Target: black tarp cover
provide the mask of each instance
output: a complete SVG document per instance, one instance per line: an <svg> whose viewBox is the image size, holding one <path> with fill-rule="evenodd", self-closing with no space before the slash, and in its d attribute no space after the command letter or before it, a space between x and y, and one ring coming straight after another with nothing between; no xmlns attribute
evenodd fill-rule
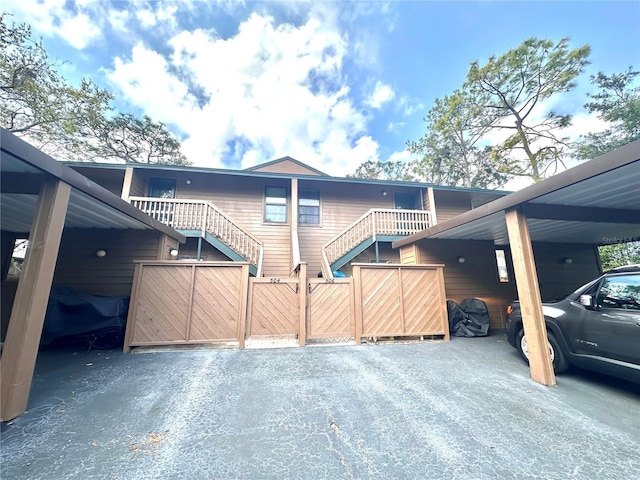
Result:
<svg viewBox="0 0 640 480"><path fill-rule="evenodd" d="M469 298L462 301L459 305L451 300L447 300L447 307L450 331L452 335L460 337L470 337L487 336L489 332L490 320L487 307L485 302L476 298Z"/></svg>
<svg viewBox="0 0 640 480"><path fill-rule="evenodd" d="M94 340L103 337L115 338L124 337L125 326L128 312L129 298L125 296L107 297L85 294L67 287L56 287L51 290L41 338L41 345L50 345L62 340L69 341L73 339L92 337Z"/></svg>

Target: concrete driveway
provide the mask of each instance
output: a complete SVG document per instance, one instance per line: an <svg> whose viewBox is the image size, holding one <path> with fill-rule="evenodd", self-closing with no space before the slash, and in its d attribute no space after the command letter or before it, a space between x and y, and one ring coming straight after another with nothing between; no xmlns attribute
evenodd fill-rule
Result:
<svg viewBox="0 0 640 480"><path fill-rule="evenodd" d="M303 479L400 478L445 479L631 479L640 475L640 390L637 386L586 373L574 373L559 377L557 387L544 387L529 380L529 372L501 332L485 339L454 339L450 342L297 348L269 350L216 350L129 354L117 352L45 352L40 355L27 413L2 427L2 479L121 479L298 478Z"/></svg>

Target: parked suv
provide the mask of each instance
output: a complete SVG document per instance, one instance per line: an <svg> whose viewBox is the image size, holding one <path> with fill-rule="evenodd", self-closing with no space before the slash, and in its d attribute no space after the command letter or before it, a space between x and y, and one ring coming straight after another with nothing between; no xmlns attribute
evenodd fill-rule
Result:
<svg viewBox="0 0 640 480"><path fill-rule="evenodd" d="M640 383L640 265L632 265L614 269L581 287L561 301L542 305L547 331L550 353L555 373L562 373L572 365L577 367L596 371ZM516 301L507 308L507 334L509 343L518 350L524 360L528 362L527 340L524 334L519 303Z"/></svg>

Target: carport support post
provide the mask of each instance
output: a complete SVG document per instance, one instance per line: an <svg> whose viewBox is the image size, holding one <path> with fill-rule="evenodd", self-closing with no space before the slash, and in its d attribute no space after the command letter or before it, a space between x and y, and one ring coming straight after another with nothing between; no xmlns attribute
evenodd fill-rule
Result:
<svg viewBox="0 0 640 480"><path fill-rule="evenodd" d="M532 379L544 385L556 385L555 377L547 343L548 343L534 257L526 217L518 207L506 211L505 216L518 292L525 335L526 335L531 375Z"/></svg>
<svg viewBox="0 0 640 480"><path fill-rule="evenodd" d="M1 361L1 420L7 421L23 413L26 409L45 315L55 268L71 190L69 185L59 181L45 180L41 187L29 238L29 244L24 266L16 293Z"/></svg>

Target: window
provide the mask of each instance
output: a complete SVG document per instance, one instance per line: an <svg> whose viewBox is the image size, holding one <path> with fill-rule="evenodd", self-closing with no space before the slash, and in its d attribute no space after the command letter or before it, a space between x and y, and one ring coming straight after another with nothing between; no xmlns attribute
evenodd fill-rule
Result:
<svg viewBox="0 0 640 480"><path fill-rule="evenodd" d="M498 276L501 283L509 282L508 270L506 260L505 251L500 249L495 251L496 256Z"/></svg>
<svg viewBox="0 0 640 480"><path fill-rule="evenodd" d="M149 179L149 197L158 198L163 198L170 199L175 198L176 182L174 179Z"/></svg>
<svg viewBox="0 0 640 480"><path fill-rule="evenodd" d="M287 207L286 188L282 187L266 187L265 194L264 222L281 223L287 223Z"/></svg>
<svg viewBox="0 0 640 480"><path fill-rule="evenodd" d="M299 208L298 212L299 216L299 224L316 225L320 225L320 204L319 191L315 190L300 190L299 195Z"/></svg>
<svg viewBox="0 0 640 480"><path fill-rule="evenodd" d="M603 307L636 310L640 310L640 275L628 275L624 276L606 278L603 283L597 298L597 304Z"/></svg>

